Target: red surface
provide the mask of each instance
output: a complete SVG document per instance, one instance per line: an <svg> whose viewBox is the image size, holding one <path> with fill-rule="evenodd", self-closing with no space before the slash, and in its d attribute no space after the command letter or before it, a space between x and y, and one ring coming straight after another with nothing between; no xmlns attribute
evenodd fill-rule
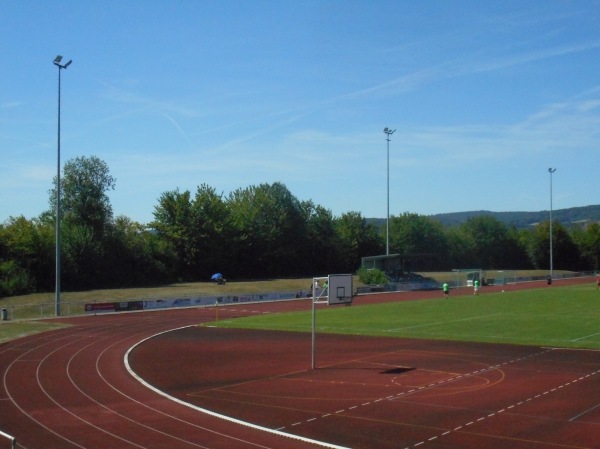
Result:
<svg viewBox="0 0 600 449"><path fill-rule="evenodd" d="M311 370L311 335L282 332L227 330L195 326L164 333L140 344L128 357L133 369L150 384L186 402L254 424L335 445L357 448L536 448L600 448L600 351L551 350L547 348L365 337L318 335L316 370ZM214 320L213 309L189 309L60 319L73 327L0 344L0 429L17 437L20 448L174 448L306 448L319 446L224 420L182 405L157 394L130 375L123 361L128 348L157 333ZM310 300L219 308L220 317L310 308ZM358 299L356 303L410 299L441 296L439 291L378 295Z"/></svg>

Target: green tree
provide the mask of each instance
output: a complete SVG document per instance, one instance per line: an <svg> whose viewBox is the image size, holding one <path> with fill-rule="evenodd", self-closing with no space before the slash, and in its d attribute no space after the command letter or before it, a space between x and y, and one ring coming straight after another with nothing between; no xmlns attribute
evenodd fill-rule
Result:
<svg viewBox="0 0 600 449"><path fill-rule="evenodd" d="M600 268L600 223L592 223L584 228L582 227L577 227L573 229L572 234L574 242L576 243L582 256L583 268L588 269L592 269L597 272Z"/></svg>
<svg viewBox="0 0 600 449"><path fill-rule="evenodd" d="M300 203L282 183L264 184L236 190L229 195L227 202L235 235L232 247L236 272L254 276L276 276L293 274L298 270L296 260L297 250L306 240L306 228Z"/></svg>
<svg viewBox="0 0 600 449"><path fill-rule="evenodd" d="M581 264L579 248L577 247L567 229L560 222L553 222L553 228L552 232L553 242L553 269L577 270ZM546 221L539 224L534 228L529 236L527 250L534 267L538 269L550 269L550 251L549 247L550 239L550 221Z"/></svg>
<svg viewBox="0 0 600 449"><path fill-rule="evenodd" d="M197 190L192 205L194 224L194 232L197 243L198 259L197 258L198 273L202 279L208 279L210 275L216 272L225 270L228 263L228 258L232 233L231 223L227 206L223 199L222 195L216 193L215 189L203 183Z"/></svg>
<svg viewBox="0 0 600 449"><path fill-rule="evenodd" d="M518 234L515 229L511 230L503 223L494 217L487 215L480 215L468 219L460 228L465 237L467 244L468 251L465 255L470 266L487 269L493 268L504 269L519 267L515 264L521 265L520 260L526 259L526 252L524 247L519 243Z"/></svg>
<svg viewBox="0 0 600 449"><path fill-rule="evenodd" d="M83 156L65 162L60 188L61 196L61 231L62 247L61 258L62 286L65 290L84 289L103 286L107 278L105 259L105 240L112 224L112 209L107 192L114 189L116 181L110 174L108 165L96 156L87 157ZM57 179L53 179L54 186L49 192L49 201L51 208L43 217L44 221L53 222L55 218Z"/></svg>
<svg viewBox="0 0 600 449"><path fill-rule="evenodd" d="M93 288L99 288L105 286L106 274L103 270L104 266L105 255L104 236L102 240L97 239L94 235L93 229L89 226L82 225L67 221L63 227L61 267L62 275L61 284L65 290L83 290Z"/></svg>
<svg viewBox="0 0 600 449"><path fill-rule="evenodd" d="M337 272L339 240L336 231L334 218L331 211L310 201L305 201L300 204L303 214L302 220L306 223L307 241L304 245L299 242L297 246L298 254L302 257L296 258L302 269L299 274L314 276Z"/></svg>
<svg viewBox="0 0 600 449"><path fill-rule="evenodd" d="M159 204L155 206L154 215L154 221L149 225L158 231L159 235L172 245L177 255L177 270L184 280L192 278L196 268L195 263L198 254L196 238L193 224L194 220L192 208L191 195L189 191L181 192L177 189L172 191L164 192L159 199Z"/></svg>
<svg viewBox="0 0 600 449"><path fill-rule="evenodd" d="M471 235L467 234L461 227L451 227L446 229L446 234L447 238L449 255L448 256L448 264L441 268L444 270L448 270L458 268L475 267L475 244Z"/></svg>
<svg viewBox="0 0 600 449"><path fill-rule="evenodd" d="M48 289L53 285L54 275L54 240L53 227L38 219L28 220L22 216L9 218L6 223L0 226L0 282L5 286L0 288L0 295L17 294Z"/></svg>
<svg viewBox="0 0 600 449"><path fill-rule="evenodd" d="M102 240L106 226L110 224L112 219L112 209L107 192L114 189L116 181L110 174L107 164L95 156L88 157L82 156L66 162L61 180L61 206L62 222L70 225L90 228L93 237L98 240ZM56 207L56 194L57 180L55 176L54 186L50 191L50 205L53 212Z"/></svg>
<svg viewBox="0 0 600 449"><path fill-rule="evenodd" d="M391 216L390 221L390 252L403 255L403 259L407 266L403 267L404 271L427 270L431 271L442 267L447 263L448 251L448 243L444 228L439 222L426 217L411 213L405 213L400 216Z"/></svg>
<svg viewBox="0 0 600 449"><path fill-rule="evenodd" d="M348 212L335 219L335 227L339 245L338 251L339 255L339 272L355 272L361 264L361 257L381 254L383 247L383 242L374 225L368 224L366 219L358 212Z"/></svg>
<svg viewBox="0 0 600 449"><path fill-rule="evenodd" d="M564 270L572 270L576 271L582 269L584 266L579 248L574 241L570 232L564 225L558 223L553 226L553 264L555 269Z"/></svg>
<svg viewBox="0 0 600 449"><path fill-rule="evenodd" d="M528 257L526 241L521 238L522 233L514 226L509 227L507 236L508 238L505 254L506 257L504 266L501 268L518 269L529 269L533 268L533 265Z"/></svg>
<svg viewBox="0 0 600 449"><path fill-rule="evenodd" d="M124 216L119 216L114 220L114 224L111 228L111 232L106 241L105 271L108 275L104 285L115 287L125 287L151 285L171 282L176 279L174 271L177 259L172 246L154 231Z"/></svg>
<svg viewBox="0 0 600 449"><path fill-rule="evenodd" d="M150 225L175 248L178 256L180 273L186 279L204 280L209 279L210 275L216 271L223 271L227 263L232 233L229 216L229 211L221 196L210 186L203 184L198 187L194 199L188 191L181 193L177 190L163 193L154 212L155 221Z"/></svg>

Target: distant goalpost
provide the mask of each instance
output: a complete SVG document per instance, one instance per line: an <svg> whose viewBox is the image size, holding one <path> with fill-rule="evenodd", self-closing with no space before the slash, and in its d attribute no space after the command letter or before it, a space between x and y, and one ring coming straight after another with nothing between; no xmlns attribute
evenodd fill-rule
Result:
<svg viewBox="0 0 600 449"><path fill-rule="evenodd" d="M316 353L316 304L342 305L351 306L353 297L353 279L351 274L331 274L325 277L313 277L312 288L312 368L315 369Z"/></svg>
<svg viewBox="0 0 600 449"><path fill-rule="evenodd" d="M489 285L501 285L516 284L519 279L519 274L518 270L483 270L480 268L467 268L463 269L452 269L454 276L453 282L456 287L465 286L472 287L475 280L480 281L480 286Z"/></svg>
<svg viewBox="0 0 600 449"><path fill-rule="evenodd" d="M452 269L452 272L455 273L455 286L458 287L464 285L472 287L475 281L479 281L480 285L482 285L482 281L485 277L485 272L480 268L466 268L462 269Z"/></svg>

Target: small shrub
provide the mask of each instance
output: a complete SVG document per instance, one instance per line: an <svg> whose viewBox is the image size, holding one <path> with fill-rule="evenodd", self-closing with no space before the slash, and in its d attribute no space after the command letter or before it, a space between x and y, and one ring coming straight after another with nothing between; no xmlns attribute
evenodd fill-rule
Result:
<svg viewBox="0 0 600 449"><path fill-rule="evenodd" d="M15 261L10 260L0 263L0 297L13 296L28 293L33 291L33 283L27 271L17 265Z"/></svg>
<svg viewBox="0 0 600 449"><path fill-rule="evenodd" d="M387 283L387 278L384 272L378 269L372 269L360 268L358 271L359 280L366 285L378 285Z"/></svg>

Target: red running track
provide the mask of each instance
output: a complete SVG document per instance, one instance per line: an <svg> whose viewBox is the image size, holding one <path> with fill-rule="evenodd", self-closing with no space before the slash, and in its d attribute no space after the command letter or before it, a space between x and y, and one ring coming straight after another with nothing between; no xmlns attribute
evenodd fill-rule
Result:
<svg viewBox="0 0 600 449"><path fill-rule="evenodd" d="M0 429L16 437L20 448L58 449L81 448L170 448L305 448L318 446L243 426L236 426L230 422L201 413L156 394L133 377L126 369L123 358L127 350L141 340L159 332L214 319L214 312L206 309L189 309L172 311L93 316L58 320L69 323L73 326L0 344L0 366L2 378L0 393Z"/></svg>
<svg viewBox="0 0 600 449"><path fill-rule="evenodd" d="M600 448L600 353L532 347L319 335L317 370L310 370L310 337L305 334L257 331L223 330L194 326L214 319L214 309L179 310L59 319L71 327L0 344L0 429L17 437L19 448L105 448L299 448L320 447L310 439L334 446L361 448L536 448ZM140 341L165 331L137 346L128 357L132 369L152 385L188 403L264 427L306 439L296 439L212 416L164 397L143 384L128 371L124 361L127 351ZM298 301L219 308L220 317L309 308L310 301ZM415 299L420 294L378 295L381 300Z"/></svg>

